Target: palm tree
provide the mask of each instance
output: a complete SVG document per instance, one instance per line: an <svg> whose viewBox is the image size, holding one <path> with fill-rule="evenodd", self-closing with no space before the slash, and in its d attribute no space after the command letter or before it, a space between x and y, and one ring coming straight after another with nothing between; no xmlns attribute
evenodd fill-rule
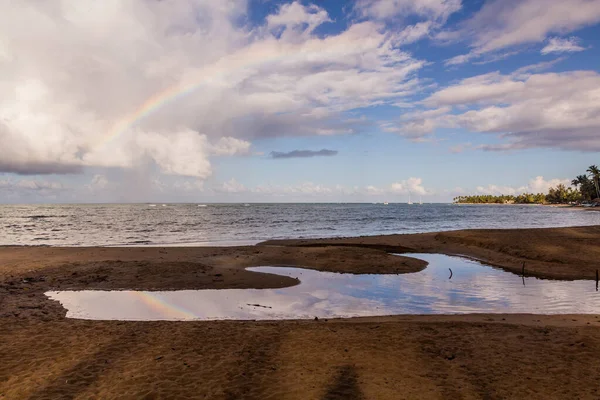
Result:
<svg viewBox="0 0 600 400"><path fill-rule="evenodd" d="M572 186L573 186L577 187L581 185L582 187L587 181L588 183L589 177L588 179L587 175L578 175L576 178L571 181Z"/></svg>
<svg viewBox="0 0 600 400"><path fill-rule="evenodd" d="M600 178L600 168L597 167L599 166L593 165L587 169L587 171L590 175L594 183L596 190L596 192L599 199L600 197L600 182L599 184Z"/></svg>
<svg viewBox="0 0 600 400"><path fill-rule="evenodd" d="M586 175L577 175L577 177L571 181L571 185L572 185L579 189L583 200L590 200L594 199L597 195L596 190L596 186L592 180Z"/></svg>

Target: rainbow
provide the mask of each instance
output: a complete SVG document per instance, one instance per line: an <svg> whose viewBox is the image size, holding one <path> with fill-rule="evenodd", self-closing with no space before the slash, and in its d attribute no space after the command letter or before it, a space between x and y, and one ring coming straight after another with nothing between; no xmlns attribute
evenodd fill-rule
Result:
<svg viewBox="0 0 600 400"><path fill-rule="evenodd" d="M173 305L156 294L156 292L132 291L131 293L153 310L160 312L163 315L174 318L183 320L198 319L198 316L182 307Z"/></svg>
<svg viewBox="0 0 600 400"><path fill-rule="evenodd" d="M214 81L219 78L223 78L228 74L250 67L269 64L289 57L290 51L284 51L278 52L269 46L258 48L252 46L239 53L226 59L222 59L210 68L201 71L199 79L193 80L183 84L181 83L167 88L161 91L156 93L146 100L133 111L127 114L118 120L105 135L101 136L98 145L103 145L122 135L142 120L168 104L173 102L192 93L204 84L210 81Z"/></svg>
<svg viewBox="0 0 600 400"><path fill-rule="evenodd" d="M103 138L102 142L108 142L124 133L134 126L138 122L170 102L174 101L179 98L195 90L198 85L191 85L186 88L183 88L179 86L170 87L163 91L156 93L139 106L137 109L123 117L115 124Z"/></svg>

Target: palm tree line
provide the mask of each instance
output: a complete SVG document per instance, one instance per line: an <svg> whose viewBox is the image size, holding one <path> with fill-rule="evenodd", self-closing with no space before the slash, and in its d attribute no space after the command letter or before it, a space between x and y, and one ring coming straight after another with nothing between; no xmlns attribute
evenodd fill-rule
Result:
<svg viewBox="0 0 600 400"><path fill-rule="evenodd" d="M555 187L551 187L547 193L525 193L518 195L481 195L459 196L454 198L454 203L489 204L567 204L591 202L600 197L600 167L593 165L587 169L585 174L579 175L571 181L571 187L560 184Z"/></svg>

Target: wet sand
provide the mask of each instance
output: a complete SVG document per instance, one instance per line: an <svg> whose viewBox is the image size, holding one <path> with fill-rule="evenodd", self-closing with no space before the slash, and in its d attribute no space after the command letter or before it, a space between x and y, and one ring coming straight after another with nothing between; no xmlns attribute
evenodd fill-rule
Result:
<svg viewBox="0 0 600 400"><path fill-rule="evenodd" d="M15 316L22 318L35 317L47 320L65 316L65 310L56 302L48 301L43 292L50 290L115 289L148 290L265 288L280 288L299 283L292 278L246 271L245 267L258 266L301 266L324 271L362 273L402 273L419 271L427 266L426 262L412 258L395 256L379 250L344 247L299 247L261 246L257 247L243 247L123 248L0 247L0 317Z"/></svg>
<svg viewBox="0 0 600 400"><path fill-rule="evenodd" d="M0 255L0 399L41 398L129 398L306 399L501 398L599 398L600 348L600 316L478 315L446 316L402 316L338 320L255 322L137 322L65 320L65 311L58 303L47 300L42 292L51 289L160 289L281 287L297 283L293 279L244 271L246 266L267 265L303 266L321 270L363 273L410 273L426 267L422 261L388 255L385 251L404 252L411 251L469 255L519 273L524 260L528 274L556 278L593 278L600 254L600 227L558 229L461 231L430 234L302 241L277 241L254 247L216 248L86 248L2 247Z"/></svg>
<svg viewBox="0 0 600 400"><path fill-rule="evenodd" d="M450 255L462 255L475 258L489 264L520 274L524 262L526 275L552 279L595 279L596 270L600 268L600 226L587 226L585 227L529 229L466 230L407 235L394 235L330 239L270 241L262 243L292 246L357 246L365 248L380 249L392 252L407 252L440 253Z"/></svg>

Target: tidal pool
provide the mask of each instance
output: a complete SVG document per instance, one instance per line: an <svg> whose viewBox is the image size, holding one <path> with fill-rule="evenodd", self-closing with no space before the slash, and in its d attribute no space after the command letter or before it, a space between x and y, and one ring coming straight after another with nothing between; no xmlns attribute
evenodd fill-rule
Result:
<svg viewBox="0 0 600 400"><path fill-rule="evenodd" d="M226 289L163 291L98 291L94 290L47 292L49 298L60 302L67 310L67 318L102 320L261 320L331 318L409 314L511 313L531 313L546 314L579 313L583 314L600 313L600 293L596 291L595 282L589 280L569 281L543 280L535 278L526 278L464 258L433 254L404 254L430 262L422 272L394 275L369 274L362 275L321 272L308 269L284 267L263 267L247 268L251 271L295 277L300 280L300 285L279 289Z"/></svg>

